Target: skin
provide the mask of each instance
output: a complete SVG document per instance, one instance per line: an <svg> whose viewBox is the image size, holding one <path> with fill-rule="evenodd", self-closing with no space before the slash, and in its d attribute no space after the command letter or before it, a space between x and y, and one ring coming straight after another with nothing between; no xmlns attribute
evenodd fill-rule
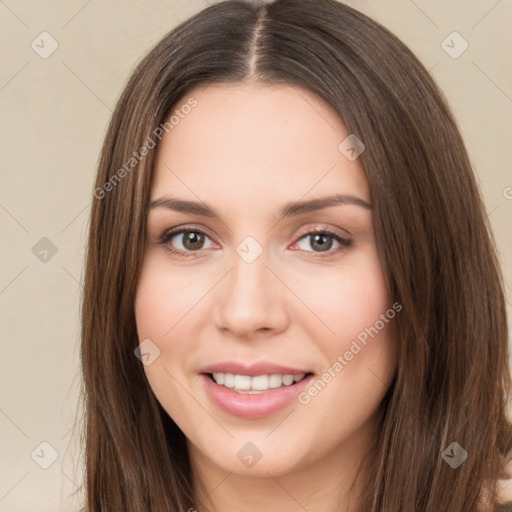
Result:
<svg viewBox="0 0 512 512"><path fill-rule="evenodd" d="M278 221L277 213L287 202L313 199L337 193L354 195L370 203L369 185L359 158L351 163L337 148L350 133L330 106L311 92L287 85L270 86L246 82L210 86L192 90L181 104L193 96L199 104L163 138L159 148L151 200L167 196L207 203L219 214L220 220L157 206L148 214L148 239L135 305L136 320L140 341L149 338L159 349L161 355L143 369L157 399L187 437L197 496L196 509L222 512L237 511L358 511L355 498L349 501L348 493L378 420L379 407L396 371L396 352L392 320L383 327L307 405L294 400L285 409L262 419L245 420L225 413L209 400L198 372L203 366L224 361L269 361L297 368L308 368L319 377L350 348L351 342L391 307L374 236L372 211L356 205L343 204ZM158 243L163 232L186 225L207 232L203 244L190 244L182 233L165 244ZM348 248L329 237L325 253L308 233L313 228L327 229L353 242ZM264 252L249 265L235 250L247 236L253 237ZM252 468L243 465L236 454L247 442L253 443L263 456ZM168 248L194 253L190 258L172 254Z"/></svg>

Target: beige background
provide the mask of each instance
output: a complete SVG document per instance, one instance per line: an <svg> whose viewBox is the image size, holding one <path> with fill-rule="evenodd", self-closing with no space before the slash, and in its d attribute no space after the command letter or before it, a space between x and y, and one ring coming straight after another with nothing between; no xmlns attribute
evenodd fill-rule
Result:
<svg viewBox="0 0 512 512"><path fill-rule="evenodd" d="M0 511L46 512L79 510L79 496L70 497L79 484L81 471L72 437L77 403L79 375L78 345L80 284L93 177L100 147L111 111L128 75L143 54L171 28L207 5L205 0L163 0L144 2L137 0L83 0L32 2L24 0L0 0L0 96L1 166L0 210L1 242L0 300L2 348L0 376ZM480 181L507 278L509 302L512 295L511 230L512 199L511 146L512 96L511 35L512 3L505 0L383 0L351 0L347 3L381 22L411 47L444 90L461 128ZM455 30L470 44L462 55L454 60L440 45ZM50 239L58 251L44 263L31 250L42 237ZM38 36L45 30L58 42L58 49L45 60L32 47L32 40L40 53L52 49L49 36ZM47 470L39 466L52 461L52 448L58 457ZM447 40L456 52L463 40Z"/></svg>

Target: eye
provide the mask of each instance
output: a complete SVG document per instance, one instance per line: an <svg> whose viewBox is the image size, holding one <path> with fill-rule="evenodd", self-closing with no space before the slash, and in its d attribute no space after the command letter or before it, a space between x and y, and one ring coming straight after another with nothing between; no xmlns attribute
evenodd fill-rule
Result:
<svg viewBox="0 0 512 512"><path fill-rule="evenodd" d="M205 241L209 240L212 248L213 245L209 236L201 229L194 227L183 227L164 232L159 239L159 243L167 246L167 250L179 256L190 257L198 256L200 251L210 247L205 246ZM343 249L352 246L352 241L344 238L336 233L324 228L316 228L303 234L294 245L299 245L299 249L309 252L315 253L321 257L325 255L328 256L337 252L331 248L336 244ZM300 247L301 243L314 249L311 251L305 247ZM309 243L305 241L309 238Z"/></svg>
<svg viewBox="0 0 512 512"><path fill-rule="evenodd" d="M165 232L160 238L159 243L168 245L167 249L172 253L187 257L191 256L195 256L194 252L198 252L202 249L205 249L205 239L211 240L210 239L207 234L201 229L190 227L185 227L183 228L177 229ZM178 248L172 247L177 243L173 243L173 239L178 240Z"/></svg>
<svg viewBox="0 0 512 512"><path fill-rule="evenodd" d="M331 251L331 248L337 243L342 248L347 248L352 245L352 241L342 237L336 233L325 229L319 228L310 231L301 236L295 245L299 245L301 241L305 242L303 246L299 248L308 252L321 253L327 253L328 256L338 251ZM305 246L309 246L314 251L309 251Z"/></svg>

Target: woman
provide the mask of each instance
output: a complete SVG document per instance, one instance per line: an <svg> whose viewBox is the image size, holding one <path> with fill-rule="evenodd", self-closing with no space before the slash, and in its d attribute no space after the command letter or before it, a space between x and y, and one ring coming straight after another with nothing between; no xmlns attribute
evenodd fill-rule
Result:
<svg viewBox="0 0 512 512"><path fill-rule="evenodd" d="M507 325L502 279L485 210L460 133L440 90L414 55L386 29L355 10L332 0L283 0L256 2L229 0L207 8L172 31L139 64L121 96L106 135L94 191L82 312L82 354L86 415L85 445L87 511L289 510L371 512L499 511L505 506L497 482L505 478L512 431L506 412L510 388L507 360Z"/></svg>

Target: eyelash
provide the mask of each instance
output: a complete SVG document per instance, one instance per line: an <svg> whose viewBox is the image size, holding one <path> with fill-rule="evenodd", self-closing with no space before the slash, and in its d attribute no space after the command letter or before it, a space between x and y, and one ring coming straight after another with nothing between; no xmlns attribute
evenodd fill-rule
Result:
<svg viewBox="0 0 512 512"><path fill-rule="evenodd" d="M331 237L341 244L341 248L337 248L342 250L352 246L352 241L344 238L333 232L324 228L314 228L302 234L297 240L297 242L308 236L319 234L327 235ZM178 229L164 232L159 239L158 243L163 245L168 243L173 238L177 235L189 232L198 233L210 238L204 230L191 226L185 226ZM169 246L167 250L173 254L185 257L197 257L197 254L202 250L194 251L185 251L177 250ZM336 251L329 250L325 255L319 252L307 251L305 252L311 252L315 255L312 257L323 257L332 256Z"/></svg>

